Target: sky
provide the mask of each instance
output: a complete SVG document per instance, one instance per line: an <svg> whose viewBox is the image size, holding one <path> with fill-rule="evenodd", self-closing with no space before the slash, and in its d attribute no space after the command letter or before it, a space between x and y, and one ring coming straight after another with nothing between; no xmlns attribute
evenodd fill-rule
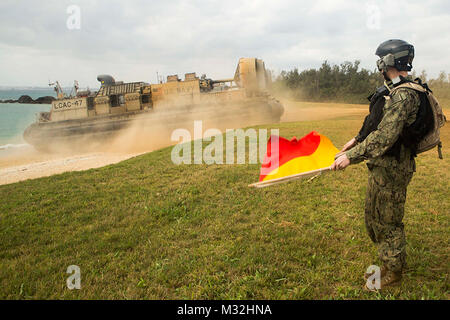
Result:
<svg viewBox="0 0 450 320"><path fill-rule="evenodd" d="M415 46L416 57L412 65L418 73L425 69L430 77L437 77L440 71L450 71L450 0L411 1L317 0L313 1L285 0L269 1L155 0L0 0L0 86L47 86L48 82L58 80L64 86L71 86L76 79L82 87L98 87L97 74L109 74L119 81L143 81L153 83L157 82L157 73L163 76L196 72L215 79L232 77L240 57L257 57L264 60L267 68L277 73L283 70L317 68L326 60L334 64L360 59L362 67L373 70L377 58L374 53L380 43L389 39L404 39Z"/></svg>

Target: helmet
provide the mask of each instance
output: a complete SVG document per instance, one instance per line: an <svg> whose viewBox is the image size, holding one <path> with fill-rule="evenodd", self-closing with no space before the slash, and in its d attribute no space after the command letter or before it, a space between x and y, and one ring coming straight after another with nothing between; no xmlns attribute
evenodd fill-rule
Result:
<svg viewBox="0 0 450 320"><path fill-rule="evenodd" d="M397 39L391 39L393 40L388 40L380 44L375 52L380 58L377 62L377 66L379 70L383 72L387 72L387 67L393 67L400 71L410 71L412 68L412 62L414 58L414 46L410 44L405 41Z"/></svg>

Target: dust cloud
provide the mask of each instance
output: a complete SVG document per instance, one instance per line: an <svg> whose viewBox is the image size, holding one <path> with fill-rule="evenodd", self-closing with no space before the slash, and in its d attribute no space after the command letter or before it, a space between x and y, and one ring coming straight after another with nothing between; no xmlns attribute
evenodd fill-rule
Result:
<svg viewBox="0 0 450 320"><path fill-rule="evenodd" d="M52 141L45 152L39 151L30 146L4 154L0 153L0 185L71 171L85 170L119 162L136 156L178 143L178 141L171 141L172 132L176 129L180 128L188 130L194 139L194 121L202 120L202 133L213 127L222 131L273 122L266 112L262 112L259 105L243 105L239 102L233 103L221 103L213 102L197 103L194 108L191 101L183 101L178 99L170 101L165 105L138 116L127 127L117 131L106 133L101 133L73 138L69 141Z"/></svg>

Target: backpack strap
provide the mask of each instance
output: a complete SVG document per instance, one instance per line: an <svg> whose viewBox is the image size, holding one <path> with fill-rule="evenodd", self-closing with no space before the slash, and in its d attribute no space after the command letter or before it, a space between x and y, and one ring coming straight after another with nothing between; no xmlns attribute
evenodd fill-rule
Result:
<svg viewBox="0 0 450 320"><path fill-rule="evenodd" d="M407 88L420 92L427 93L427 89L421 85L417 83L413 82L405 82L395 87L391 90L391 94L397 90L401 88Z"/></svg>

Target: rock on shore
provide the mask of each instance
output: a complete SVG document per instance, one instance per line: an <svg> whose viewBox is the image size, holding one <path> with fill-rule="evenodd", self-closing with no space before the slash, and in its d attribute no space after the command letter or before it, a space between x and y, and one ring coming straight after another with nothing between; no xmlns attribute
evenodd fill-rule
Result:
<svg viewBox="0 0 450 320"><path fill-rule="evenodd" d="M6 100L0 100L0 103L11 103L30 104L51 104L52 102L53 101L57 99L53 98L55 97L49 96L40 97L34 100L34 99L27 95L22 95L19 99L15 100L10 99Z"/></svg>

